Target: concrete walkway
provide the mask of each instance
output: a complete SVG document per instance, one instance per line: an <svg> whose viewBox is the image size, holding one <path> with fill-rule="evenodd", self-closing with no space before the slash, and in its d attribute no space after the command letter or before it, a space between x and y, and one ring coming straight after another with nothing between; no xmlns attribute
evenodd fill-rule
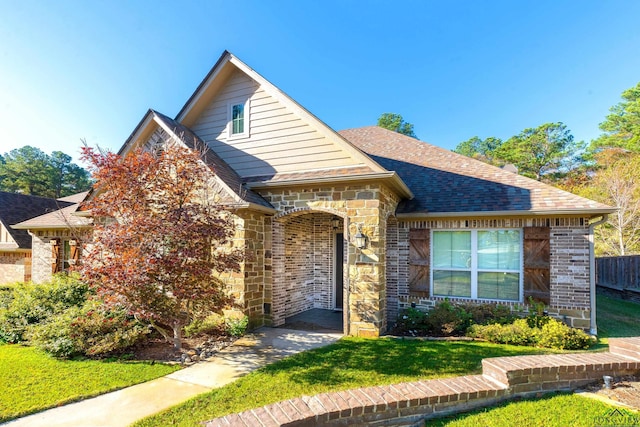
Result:
<svg viewBox="0 0 640 427"><path fill-rule="evenodd" d="M11 421L2 425L8 427L103 427L123 427L203 393L231 382L243 375L267 364L297 353L329 344L339 339L343 335L334 333L310 332L277 328L262 328L242 338L210 359L161 378L89 399L45 411Z"/></svg>

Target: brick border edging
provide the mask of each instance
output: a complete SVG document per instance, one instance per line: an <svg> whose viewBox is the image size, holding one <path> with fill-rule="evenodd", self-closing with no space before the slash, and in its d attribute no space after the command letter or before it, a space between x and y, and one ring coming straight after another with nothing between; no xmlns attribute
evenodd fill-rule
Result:
<svg viewBox="0 0 640 427"><path fill-rule="evenodd" d="M483 374L441 379L419 381L334 392L295 398L236 414L232 414L206 422L206 427L229 426L304 426L327 425L343 426L360 425L422 425L425 419L447 415L497 403L515 397L559 390L573 390L600 379L605 375L618 376L640 373L640 337L628 338L611 338L609 342L610 352L503 357L484 359L482 363Z"/></svg>

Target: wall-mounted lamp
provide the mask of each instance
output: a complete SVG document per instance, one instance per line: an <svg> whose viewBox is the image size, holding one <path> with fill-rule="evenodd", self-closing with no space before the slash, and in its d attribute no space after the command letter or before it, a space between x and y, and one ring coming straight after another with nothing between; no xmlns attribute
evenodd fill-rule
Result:
<svg viewBox="0 0 640 427"><path fill-rule="evenodd" d="M333 230L337 230L340 228L341 222L342 222L340 218L334 217L331 221L332 226Z"/></svg>
<svg viewBox="0 0 640 427"><path fill-rule="evenodd" d="M354 237L355 242L355 246L359 249L363 249L366 247L367 237L367 236L362 233L362 225L358 225L358 230Z"/></svg>

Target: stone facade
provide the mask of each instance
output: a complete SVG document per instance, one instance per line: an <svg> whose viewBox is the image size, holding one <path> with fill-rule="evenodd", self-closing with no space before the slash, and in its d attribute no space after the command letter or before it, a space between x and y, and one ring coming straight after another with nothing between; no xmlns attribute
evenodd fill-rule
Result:
<svg viewBox="0 0 640 427"><path fill-rule="evenodd" d="M32 254L33 260L32 277L33 283L41 283L47 281L52 277L52 268L51 266L53 258L52 256L51 241L55 239L66 240L77 240L81 248L84 248L86 244L90 241L90 232L87 230L79 230L75 231L59 229L57 230L39 230L32 233Z"/></svg>
<svg viewBox="0 0 640 427"><path fill-rule="evenodd" d="M381 184L258 190L278 211L272 222L273 283L270 294L270 315L266 316L266 322L276 326L282 325L287 317L305 309L315 307L330 308L335 297L331 284L333 272L332 218L342 219L342 231L345 237L344 317L345 333L364 336L377 336L386 331L386 278L385 274L386 228L387 219L397 206L398 200L394 193ZM361 250L354 246L353 237L359 230L368 237L367 246Z"/></svg>
<svg viewBox="0 0 640 427"><path fill-rule="evenodd" d="M289 317L312 308L334 309L336 300L335 259L336 232L343 234L343 309L344 332L351 335L376 336L386 332L403 309L412 305L428 310L444 298L413 295L409 289L409 251L411 230L482 229L549 227L551 256L550 275L551 288L548 312L572 326L586 329L590 327L589 250L589 221L585 218L544 218L436 219L417 221L399 220L392 215L399 200L383 185L369 184L260 191L262 195L279 211L275 216L243 209L235 213L237 230L234 245L245 249L247 256L241 267L241 271L222 275L236 304L250 319L251 328L264 325L279 326ZM34 259L32 277L35 282L46 281L51 275L51 240L76 238L67 230L41 230L34 233L32 251ZM361 250L355 247L353 237L360 229L368 238L367 246ZM500 302L518 310L526 310L526 301Z"/></svg>

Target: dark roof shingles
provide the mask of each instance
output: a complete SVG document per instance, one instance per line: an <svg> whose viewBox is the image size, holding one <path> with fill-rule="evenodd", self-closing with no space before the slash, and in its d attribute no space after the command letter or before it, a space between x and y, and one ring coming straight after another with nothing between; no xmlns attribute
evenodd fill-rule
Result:
<svg viewBox="0 0 640 427"><path fill-rule="evenodd" d="M0 192L0 220L9 233L21 249L31 249L31 237L26 230L17 230L10 227L13 225L34 218L38 216L56 211L59 209L72 205L72 203L65 201L42 197L5 192Z"/></svg>
<svg viewBox="0 0 640 427"><path fill-rule="evenodd" d="M415 195L414 199L402 201L398 207L397 213L411 213L422 212L439 213L534 211L574 211L605 210L611 207L564 191L554 187L504 170L435 146L376 126L345 130L339 132L344 138L366 153L387 170L396 171Z"/></svg>

